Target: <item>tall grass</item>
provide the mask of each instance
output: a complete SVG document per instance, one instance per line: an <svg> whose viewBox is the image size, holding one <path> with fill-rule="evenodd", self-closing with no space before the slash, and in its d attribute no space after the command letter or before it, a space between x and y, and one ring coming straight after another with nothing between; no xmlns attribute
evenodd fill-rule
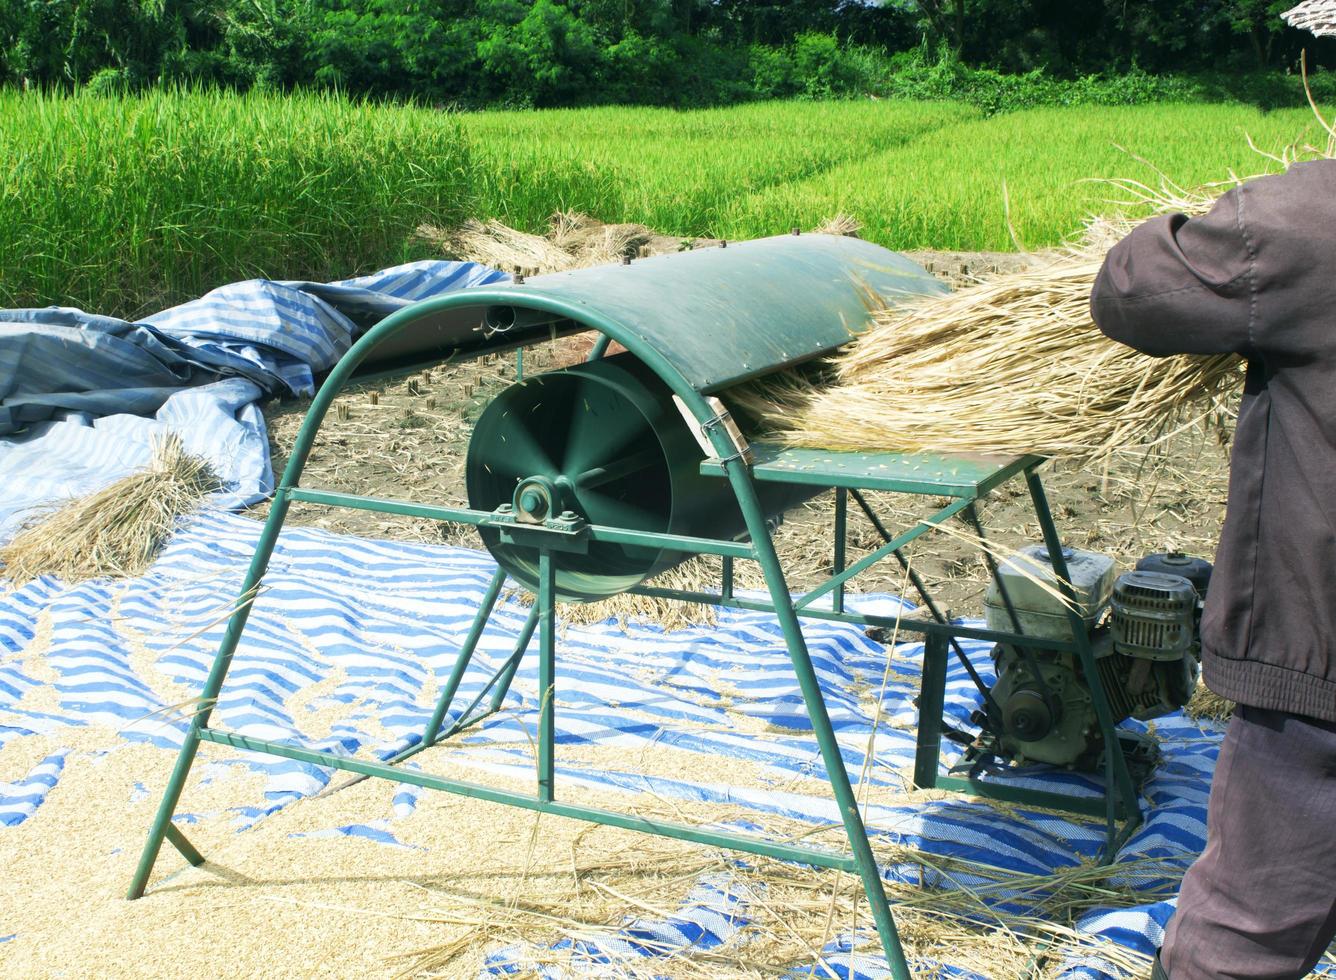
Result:
<svg viewBox="0 0 1336 980"><path fill-rule="evenodd" d="M1321 135L1309 110L1286 110L1266 114L1246 106L1195 104L1037 109L951 125L879 154L849 162L803 180L780 184L732 201L716 232L735 239L780 233L794 225L807 227L838 211L860 219L864 236L895 249L1009 250L1058 244L1092 213L1109 211L1112 190L1091 178L1136 177L1154 185L1159 179L1149 163L1185 186L1225 179L1233 172L1245 177L1265 169L1267 161L1247 145L1250 136L1260 148L1275 150L1306 135L1313 140Z"/></svg>
<svg viewBox="0 0 1336 980"><path fill-rule="evenodd" d="M979 110L962 104L901 101L897 102L769 102L728 108L687 111L652 108L620 108L476 113L461 118L479 161L478 207L483 217L493 217L527 231L541 231L554 210L581 210L608 222L638 221L666 234L703 237L719 233L722 216L739 198L893 148L949 124L980 118Z"/></svg>
<svg viewBox="0 0 1336 980"><path fill-rule="evenodd" d="M142 314L249 276L328 280L391 264L412 255L411 232L422 222L449 227L471 216L496 219L536 232L556 210L580 210L606 221L638 221L666 234L741 239L812 226L841 211L862 219L867 237L894 248L1012 249L1057 244L1089 213L1107 207L1108 190L1086 178L1138 174L1137 153L1186 184L1259 169L1245 135L1274 148L1312 129L1312 116L1302 109L1266 114L1238 105L1166 105L1038 109L983 119L978 109L959 104L903 101L765 103L699 111L617 108L453 115L420 108L355 104L335 95L159 91L136 97L0 93L0 307L58 303L127 316Z"/></svg>
<svg viewBox="0 0 1336 980"><path fill-rule="evenodd" d="M411 231L423 219L451 225L473 210L471 158L455 117L422 109L354 105L336 96L157 92L135 97L79 95L68 97L0 90L0 306L65 304L132 317L192 296L224 283L253 276L324 280L373 269L401 258Z"/></svg>

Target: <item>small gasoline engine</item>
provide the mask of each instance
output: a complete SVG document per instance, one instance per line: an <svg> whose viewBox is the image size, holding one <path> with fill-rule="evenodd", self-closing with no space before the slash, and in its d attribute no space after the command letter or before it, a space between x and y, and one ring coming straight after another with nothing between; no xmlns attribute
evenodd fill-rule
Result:
<svg viewBox="0 0 1336 980"><path fill-rule="evenodd" d="M1174 552L1141 558L1134 570L1115 577L1114 560L1098 553L1063 549L1072 587L1090 638L1101 685L1109 701L1114 723L1130 718L1149 720L1173 712L1188 702L1197 682L1200 660L1199 625L1212 567L1207 561ZM1081 769L1099 768L1103 746L1091 691L1076 655L1001 644L993 649L996 680L991 689L992 719L982 713L977 720L987 729L977 746L985 752L1021 763L1036 762ZM988 628L1056 640L1071 640L1071 623L1056 587L1057 578L1043 545L1029 547L1001 565L984 601ZM1146 755L1146 742L1128 731L1125 752Z"/></svg>

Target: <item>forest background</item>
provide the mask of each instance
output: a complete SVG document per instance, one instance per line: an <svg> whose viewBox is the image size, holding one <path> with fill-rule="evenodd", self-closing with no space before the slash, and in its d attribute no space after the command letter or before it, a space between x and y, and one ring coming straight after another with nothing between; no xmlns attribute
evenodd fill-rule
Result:
<svg viewBox="0 0 1336 980"><path fill-rule="evenodd" d="M133 91L166 85L204 85L240 89L335 89L346 95L461 109L627 104L698 107L762 99L855 97L949 99L969 102L989 113L1044 105L1127 104L1166 101L1243 101L1265 108L1295 105L1297 60L1305 45L1318 90L1325 94L1336 66L1336 40L1321 41L1285 27L1278 16L1292 0L886 0L312 0L0 0L0 85Z"/></svg>

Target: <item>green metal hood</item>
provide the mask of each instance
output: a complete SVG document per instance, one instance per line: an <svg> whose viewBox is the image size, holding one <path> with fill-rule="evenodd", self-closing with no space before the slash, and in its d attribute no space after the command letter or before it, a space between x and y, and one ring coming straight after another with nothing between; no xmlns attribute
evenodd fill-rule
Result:
<svg viewBox="0 0 1336 980"><path fill-rule="evenodd" d="M907 297L948 292L946 287L907 257L855 238L811 234L782 236L637 260L628 265L611 265L532 277L523 282L478 287L421 303L422 319L380 345L364 367L369 370L454 356L470 357L589 329L600 330L639 355L651 350L674 368L688 385L705 395L833 351L866 327L877 298L891 305Z"/></svg>

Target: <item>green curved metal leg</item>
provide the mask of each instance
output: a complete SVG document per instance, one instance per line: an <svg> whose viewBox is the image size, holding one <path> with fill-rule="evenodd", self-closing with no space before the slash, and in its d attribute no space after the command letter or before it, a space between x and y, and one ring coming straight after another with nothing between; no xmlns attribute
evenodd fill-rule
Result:
<svg viewBox="0 0 1336 980"><path fill-rule="evenodd" d="M244 580L238 601L230 617L221 643L200 696L199 709L192 718L167 787L157 810L143 851L127 895L131 901L142 896L165 838L181 836L170 824L200 743L199 731L207 724L248 618L261 580L266 570L289 506L287 493L281 489L275 497ZM196 850L191 863L202 863L203 859Z"/></svg>
<svg viewBox="0 0 1336 980"><path fill-rule="evenodd" d="M201 854L170 824L201 741L199 732L207 725L250 612L251 606L267 567L290 506L290 491L296 488L325 415L357 367L382 339L404 328L413 318L411 309L386 317L364 337L339 361L319 389L301 426L247 571L240 594L200 696L200 710L193 716L163 797L156 812L127 896L131 901L142 896L164 840L170 840L194 865L204 862Z"/></svg>
<svg viewBox="0 0 1336 980"><path fill-rule="evenodd" d="M857 802L783 572L750 476L736 460L727 465L730 479L752 535L752 544L763 571L805 705L817 739L827 773L890 970L895 980L910 980L910 974L884 886Z"/></svg>

